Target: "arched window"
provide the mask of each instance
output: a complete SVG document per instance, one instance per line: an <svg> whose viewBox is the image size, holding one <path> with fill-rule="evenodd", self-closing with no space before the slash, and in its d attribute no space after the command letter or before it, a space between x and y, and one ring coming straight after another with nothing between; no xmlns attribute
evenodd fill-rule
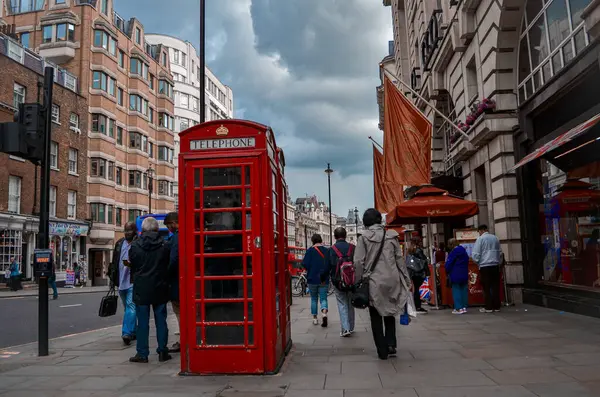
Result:
<svg viewBox="0 0 600 397"><path fill-rule="evenodd" d="M581 14L591 0L528 0L526 4L520 32L518 76L519 103L523 102L530 97L543 86L589 44L589 39Z"/></svg>

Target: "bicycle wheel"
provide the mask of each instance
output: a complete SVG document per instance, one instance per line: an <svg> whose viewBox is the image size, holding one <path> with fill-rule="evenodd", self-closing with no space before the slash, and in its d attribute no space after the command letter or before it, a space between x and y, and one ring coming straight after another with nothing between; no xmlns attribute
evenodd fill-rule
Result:
<svg viewBox="0 0 600 397"><path fill-rule="evenodd" d="M292 296L295 297L299 297L303 295L303 289L304 287L300 277L296 276L292 276L291 279Z"/></svg>

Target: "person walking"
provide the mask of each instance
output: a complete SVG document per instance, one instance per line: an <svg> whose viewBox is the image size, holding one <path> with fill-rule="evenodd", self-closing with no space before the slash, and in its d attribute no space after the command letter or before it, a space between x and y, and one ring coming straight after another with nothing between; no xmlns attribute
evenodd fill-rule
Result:
<svg viewBox="0 0 600 397"><path fill-rule="evenodd" d="M58 292L56 282L56 267L54 263L52 265L52 273L50 277L48 279L48 283L51 288L52 288L53 294L53 300L57 300L58 298Z"/></svg>
<svg viewBox="0 0 600 397"><path fill-rule="evenodd" d="M500 266L502 262L502 253L499 240L495 235L490 234L486 225L480 225L478 228L479 236L476 241L472 253L472 257L479 267L485 301L485 307L479 310L483 313L499 312L501 307L500 290Z"/></svg>
<svg viewBox="0 0 600 397"><path fill-rule="evenodd" d="M21 273L19 269L19 264L14 256L10 259L10 264L9 269L10 271L11 291L17 291L22 289L21 280Z"/></svg>
<svg viewBox="0 0 600 397"><path fill-rule="evenodd" d="M469 257L464 247L458 244L455 238L449 240L448 244L451 251L446 260L445 265L446 274L450 277L450 281L452 286L452 291L454 306L453 314L463 314L467 313L468 301L468 273Z"/></svg>
<svg viewBox="0 0 600 397"><path fill-rule="evenodd" d="M129 260L129 253L132 243L138 238L137 233L137 225L133 222L127 222L124 227L124 237L118 240L115 246L109 272L109 276L112 286L118 289L119 295L124 308L124 313L122 325L122 339L125 345L130 345L131 341L136 339L137 324L136 311L136 307L133 301L134 282L132 272L127 264Z"/></svg>
<svg viewBox="0 0 600 397"><path fill-rule="evenodd" d="M168 350L167 303L169 299L169 262L170 256L169 245L159 233L159 226L157 220L152 217L147 217L142 224L142 237L132 242L129 252L129 263L135 282L133 288L133 300L136 305L136 311L138 323L136 350L136 355L130 358L129 362L140 363L147 363L149 354L149 330L150 310L152 306L156 329L158 346L157 351L160 362L169 361L172 357Z"/></svg>
<svg viewBox="0 0 600 397"><path fill-rule="evenodd" d="M430 276L429 262L423 251L419 246L417 240L413 240L411 246L407 251L408 271L412 282L415 287L413 290L413 300L414 300L417 313L427 314L429 312L422 307L422 302L419 289L426 277ZM431 279L429 283L432 283Z"/></svg>
<svg viewBox="0 0 600 397"><path fill-rule="evenodd" d="M390 356L395 356L397 346L396 333L396 315L404 313L413 288L409 274L398 243L398 233L392 230L386 230L382 224L382 216L380 212L372 208L365 211L363 218L363 222L365 229L358 241L354 258L354 262L356 269L356 279L360 280L363 275L368 275L369 283L369 311L373 336L379 358L385 360Z"/></svg>
<svg viewBox="0 0 600 397"><path fill-rule="evenodd" d="M327 248L322 245L322 237L318 234L314 234L311 239L313 246L308 249L305 254L303 259L302 264L307 273L307 282L309 287L309 291L311 299L311 313L313 317L313 324L318 326L318 304L320 299L322 319L322 327L327 327L328 323L328 305L327 298L329 278L328 269L329 271L329 253Z"/></svg>
<svg viewBox="0 0 600 397"><path fill-rule="evenodd" d="M336 241L329 251L329 271L330 279L333 284L340 318L341 326L340 337L348 337L354 332L355 324L355 313L354 308L351 304L351 289L343 282L344 274L343 273L347 271L354 274L353 256L356 246L346 241L347 235L346 228L339 227L334 230L334 236ZM345 269L346 266L351 266L351 269Z"/></svg>
<svg viewBox="0 0 600 397"><path fill-rule="evenodd" d="M169 270L169 283L171 304L177 320L178 326L180 326L180 314L179 291L179 266L178 243L178 216L177 212L171 212L166 215L164 222L170 233L169 239L168 239L170 251ZM175 342L172 346L169 351L175 353L180 352L180 342Z"/></svg>

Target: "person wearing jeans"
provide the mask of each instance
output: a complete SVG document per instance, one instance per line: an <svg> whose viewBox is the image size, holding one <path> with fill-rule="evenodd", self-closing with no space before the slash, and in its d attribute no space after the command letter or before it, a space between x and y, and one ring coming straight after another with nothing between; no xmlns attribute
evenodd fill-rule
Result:
<svg viewBox="0 0 600 397"><path fill-rule="evenodd" d="M501 307L500 290L500 266L502 263L502 253L499 240L495 235L489 233L487 225L480 225L478 231L480 235L476 241L472 253L472 257L479 267L485 302L485 307L480 309L481 312L486 313L499 312Z"/></svg>
<svg viewBox="0 0 600 397"><path fill-rule="evenodd" d="M53 264L52 267L52 274L48 279L48 283L51 288L52 288L53 292L53 300L57 300L58 298L58 292L56 282L56 271L55 264Z"/></svg>
<svg viewBox="0 0 600 397"><path fill-rule="evenodd" d="M119 295L124 308L124 313L122 325L122 339L125 345L129 345L131 341L136 339L137 324L136 315L136 307L133 301L133 275L127 263L129 263L129 253L131 245L137 238L137 228L135 222L127 222L124 228L125 237L117 241L113 252L113 256L109 273L112 286L118 288Z"/></svg>
<svg viewBox="0 0 600 397"><path fill-rule="evenodd" d="M454 306L453 314L463 314L467 312L468 302L468 270L469 258L465 248L457 243L456 239L450 239L448 244L451 251L446 260L445 265L446 274L450 277L450 281L452 286L452 291Z"/></svg>
<svg viewBox="0 0 600 397"><path fill-rule="evenodd" d="M354 332L355 324L355 315L354 308L351 304L350 291L343 291L339 289L340 285L336 285L337 279L341 277L340 261L346 260L351 261L356 247L346 241L347 233L344 227L339 227L334 230L335 243L330 250L329 263L329 273L331 281L334 285L334 291L336 298L341 325L340 337L348 337Z"/></svg>
<svg viewBox="0 0 600 397"><path fill-rule="evenodd" d="M322 245L322 237L318 234L314 234L311 239L313 246L307 250L302 261L302 265L306 271L307 275L307 282L309 287L309 291L311 299L311 313L313 317L313 324L318 326L318 305L319 299L321 304L322 322L322 327L327 327L328 323L327 319L328 307L327 296L329 280L329 253L327 248Z"/></svg>
<svg viewBox="0 0 600 397"><path fill-rule="evenodd" d="M167 346L168 340L167 313L166 305L169 300L169 283L168 272L170 256L169 245L159 233L159 226L155 218L149 217L142 222L142 234L141 238L133 242L129 251L129 264L133 273L135 282L133 289L133 300L136 305L136 310L138 323L136 355L128 361L135 363L148 363L149 349L149 329L150 309L153 309L157 335L159 361L163 362L172 359Z"/></svg>

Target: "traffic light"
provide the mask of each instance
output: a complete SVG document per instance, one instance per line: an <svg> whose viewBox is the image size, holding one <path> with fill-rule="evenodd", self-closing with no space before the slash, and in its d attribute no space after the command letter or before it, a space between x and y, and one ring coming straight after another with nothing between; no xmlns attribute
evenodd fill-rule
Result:
<svg viewBox="0 0 600 397"><path fill-rule="evenodd" d="M29 160L35 164L40 164L43 158L44 148L44 129L42 105L35 103L33 104L20 104L18 113L16 117L16 122L0 123L0 152L2 152Z"/></svg>

